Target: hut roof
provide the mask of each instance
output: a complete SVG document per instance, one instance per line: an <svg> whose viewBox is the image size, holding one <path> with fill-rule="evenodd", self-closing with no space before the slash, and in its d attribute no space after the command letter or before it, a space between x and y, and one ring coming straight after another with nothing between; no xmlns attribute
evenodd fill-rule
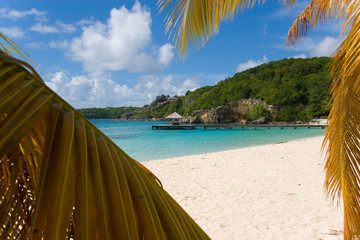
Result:
<svg viewBox="0 0 360 240"><path fill-rule="evenodd" d="M167 119L179 119L184 118L176 112L175 112L171 114L164 118Z"/></svg>

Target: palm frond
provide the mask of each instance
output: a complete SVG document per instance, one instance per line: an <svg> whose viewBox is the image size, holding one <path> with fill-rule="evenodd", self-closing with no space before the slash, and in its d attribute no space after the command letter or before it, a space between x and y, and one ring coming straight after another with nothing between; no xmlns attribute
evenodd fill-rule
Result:
<svg viewBox="0 0 360 240"><path fill-rule="evenodd" d="M294 44L302 38L311 28L315 28L317 24L336 17L338 21L342 22L342 30L341 34L345 39L333 55L331 66L333 81L331 89L332 101L332 108L328 118L329 126L326 131L325 139L323 145L323 149L327 148L327 157L325 166L326 176L325 186L329 195L334 200L342 198L344 209L344 239L354 239L360 235L360 126L360 90L359 92L360 74L360 2L356 0L331 1L319 0L313 0L310 4L298 17L290 29L288 37L288 43Z"/></svg>
<svg viewBox="0 0 360 240"><path fill-rule="evenodd" d="M16 55L19 56L24 59L24 60L34 64L37 65L33 59L20 47L14 42L6 36L4 34L0 33L0 38L4 40L5 41L4 43L0 42L0 51L2 51L6 54L10 56Z"/></svg>
<svg viewBox="0 0 360 240"><path fill-rule="evenodd" d="M41 79L29 65L4 54L0 54L0 224L0 239L174 239L210 239L182 208L164 191L151 172L126 154L79 113L45 85Z"/></svg>
<svg viewBox="0 0 360 240"><path fill-rule="evenodd" d="M214 34L218 32L219 25L223 20L231 18L237 13L240 8L244 9L254 5L257 2L261 2L261 0L213 0L209 1L197 0L159 0L158 5L160 9L160 12L169 7L170 9L166 17L166 33L174 36L175 44L179 51L179 58L185 58L188 53L188 49L192 46L193 50L197 50L205 45L205 44Z"/></svg>

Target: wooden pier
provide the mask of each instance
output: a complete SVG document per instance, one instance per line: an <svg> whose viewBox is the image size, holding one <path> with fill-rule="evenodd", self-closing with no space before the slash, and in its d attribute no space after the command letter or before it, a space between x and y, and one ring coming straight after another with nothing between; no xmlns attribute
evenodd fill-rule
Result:
<svg viewBox="0 0 360 240"><path fill-rule="evenodd" d="M241 129L248 129L267 128L267 129L274 128L278 128L282 129L287 128L295 128L293 129L302 128L309 128L307 129L314 128L320 128L325 129L326 125L322 125L318 124L317 125L307 124L198 124L197 127L201 127L205 129L211 128L220 129L234 129L232 128Z"/></svg>
<svg viewBox="0 0 360 240"><path fill-rule="evenodd" d="M192 130L196 129L196 126L194 125L154 125L153 124L152 129L163 130Z"/></svg>
<svg viewBox="0 0 360 240"><path fill-rule="evenodd" d="M268 128L266 129L274 128L278 128L282 129L287 128L295 128L293 129L302 128L320 128L325 129L326 125L316 124L193 124L169 125L163 124L165 125L154 125L153 124L152 129L173 130L192 130L197 128L210 129L247 129Z"/></svg>

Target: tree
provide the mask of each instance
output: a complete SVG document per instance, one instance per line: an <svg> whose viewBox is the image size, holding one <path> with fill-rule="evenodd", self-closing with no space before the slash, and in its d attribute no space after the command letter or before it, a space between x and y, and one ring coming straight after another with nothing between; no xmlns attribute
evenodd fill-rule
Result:
<svg viewBox="0 0 360 240"><path fill-rule="evenodd" d="M327 192L333 200L342 198L344 209L344 239L353 239L360 235L360 133L359 129L360 119L359 111L360 107L360 33L360 0L313 0L295 20L289 31L287 44L296 44L311 28L315 29L316 24L335 18L342 26L342 36L344 40L333 55L331 66L331 76L332 80L331 95L332 107L328 119L328 124L322 149L326 148L327 156L325 165L326 175L325 183ZM159 0L160 12L166 8L171 9L167 16L167 23L166 30L175 33L175 43L179 51L179 57L185 58L192 44L196 50L202 47L218 29L221 22L237 13L240 8L247 8L257 2L256 0L214 0L210 1L194 0ZM297 0L281 0L286 4L293 4Z"/></svg>

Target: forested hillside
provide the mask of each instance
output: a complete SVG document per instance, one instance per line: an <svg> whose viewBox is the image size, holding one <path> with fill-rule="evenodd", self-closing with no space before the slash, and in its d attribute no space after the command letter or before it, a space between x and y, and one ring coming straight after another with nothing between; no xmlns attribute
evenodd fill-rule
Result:
<svg viewBox="0 0 360 240"><path fill-rule="evenodd" d="M277 111L272 120L279 121L306 120L317 117L326 116L329 110L329 93L330 82L328 78L329 71L328 66L330 58L324 57L319 58L303 59L286 59L261 65L237 74L220 82L214 86L208 86L200 88L194 91L188 91L186 95L166 104L155 101L150 105L139 108L125 108L85 109L79 110L88 117L115 118L125 118L125 116L129 116L142 118L163 117L175 111L183 115L190 115L196 110L204 110L214 108L241 99L258 99L263 100L269 105L273 105Z"/></svg>

